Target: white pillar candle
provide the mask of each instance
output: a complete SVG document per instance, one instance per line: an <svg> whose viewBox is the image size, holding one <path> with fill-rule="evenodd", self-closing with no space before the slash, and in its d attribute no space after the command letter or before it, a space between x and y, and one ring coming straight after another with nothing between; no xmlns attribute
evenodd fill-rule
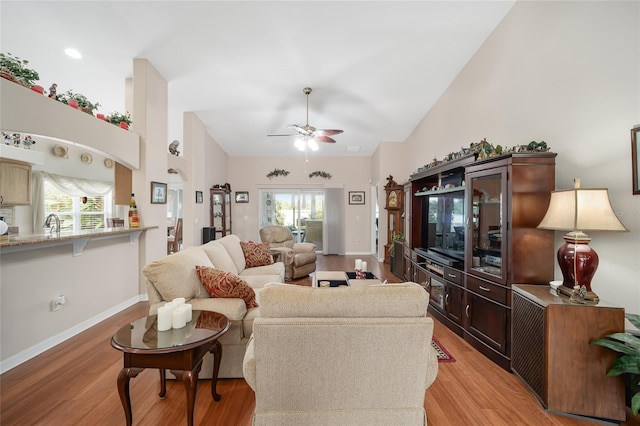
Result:
<svg viewBox="0 0 640 426"><path fill-rule="evenodd" d="M185 298L181 297L177 298L175 298L171 301L174 303L178 306L185 304Z"/></svg>
<svg viewBox="0 0 640 426"><path fill-rule="evenodd" d="M182 309L174 309L172 313L172 326L174 329L178 329L182 328L186 326L186 312Z"/></svg>
<svg viewBox="0 0 640 426"><path fill-rule="evenodd" d="M184 304L177 308L185 311L186 318L186 322L188 323L192 321L192 305L190 304Z"/></svg>
<svg viewBox="0 0 640 426"><path fill-rule="evenodd" d="M362 260L360 259L356 259L355 262L355 269L358 270L362 269Z"/></svg>
<svg viewBox="0 0 640 426"><path fill-rule="evenodd" d="M169 308L171 312L172 311L177 307L177 303L173 302L168 302L163 306Z"/></svg>
<svg viewBox="0 0 640 426"><path fill-rule="evenodd" d="M360 268L364 271L367 271L367 263L366 261L362 261L362 265L361 263L362 268Z"/></svg>
<svg viewBox="0 0 640 426"><path fill-rule="evenodd" d="M158 331L166 331L172 329L172 311L171 307L162 306L158 309L157 314L157 327Z"/></svg>

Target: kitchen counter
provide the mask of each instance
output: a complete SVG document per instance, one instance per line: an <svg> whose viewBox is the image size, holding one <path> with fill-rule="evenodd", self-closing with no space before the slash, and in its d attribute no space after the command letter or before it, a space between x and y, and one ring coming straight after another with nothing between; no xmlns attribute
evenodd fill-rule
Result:
<svg viewBox="0 0 640 426"><path fill-rule="evenodd" d="M88 230L73 232L61 232L60 235L47 233L38 234L12 235L0 239L0 253L6 253L29 250L33 250L48 247L68 244L73 246L73 255L77 256L81 255L84 248L89 241L101 239L123 237L129 237L130 243L134 244L142 233L147 230L157 228L157 226L143 226L138 228L127 228L123 227L113 228L102 228L94 230Z"/></svg>

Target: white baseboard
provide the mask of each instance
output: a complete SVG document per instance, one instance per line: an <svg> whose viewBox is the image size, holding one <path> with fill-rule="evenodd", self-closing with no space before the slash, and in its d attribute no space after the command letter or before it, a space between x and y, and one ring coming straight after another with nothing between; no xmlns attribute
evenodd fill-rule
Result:
<svg viewBox="0 0 640 426"><path fill-rule="evenodd" d="M55 346L78 334L125 309L141 301L148 300L148 296L146 294L133 297L75 326L53 336L43 341L0 362L0 374L1 374L21 364Z"/></svg>

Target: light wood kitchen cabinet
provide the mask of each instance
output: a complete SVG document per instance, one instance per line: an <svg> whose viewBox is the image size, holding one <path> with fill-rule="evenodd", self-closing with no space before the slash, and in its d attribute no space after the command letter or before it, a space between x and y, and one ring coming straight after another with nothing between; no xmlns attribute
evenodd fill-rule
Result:
<svg viewBox="0 0 640 426"><path fill-rule="evenodd" d="M31 165L25 163L4 159L0 159L0 204L9 206L18 205L29 205L31 202Z"/></svg>

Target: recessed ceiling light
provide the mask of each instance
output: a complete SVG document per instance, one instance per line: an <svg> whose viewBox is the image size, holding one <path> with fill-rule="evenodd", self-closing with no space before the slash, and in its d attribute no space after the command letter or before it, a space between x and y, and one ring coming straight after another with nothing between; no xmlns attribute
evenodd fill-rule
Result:
<svg viewBox="0 0 640 426"><path fill-rule="evenodd" d="M71 48L67 48L66 50L65 48L65 53L69 56L73 58L78 59L82 58L82 55L75 49Z"/></svg>
<svg viewBox="0 0 640 426"><path fill-rule="evenodd" d="M347 152L359 152L361 148L360 146L347 146L346 149Z"/></svg>

